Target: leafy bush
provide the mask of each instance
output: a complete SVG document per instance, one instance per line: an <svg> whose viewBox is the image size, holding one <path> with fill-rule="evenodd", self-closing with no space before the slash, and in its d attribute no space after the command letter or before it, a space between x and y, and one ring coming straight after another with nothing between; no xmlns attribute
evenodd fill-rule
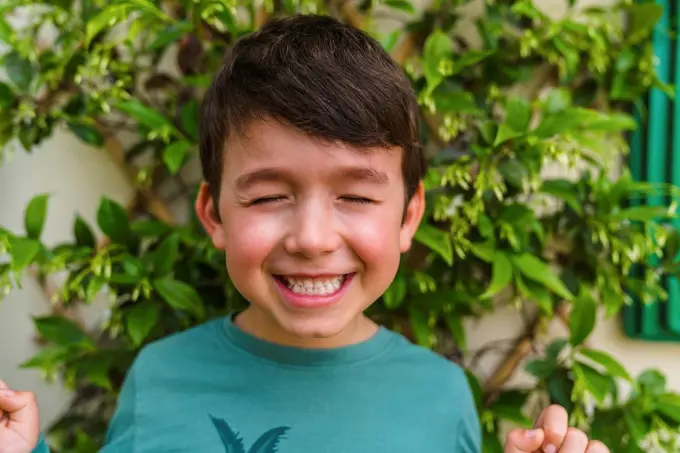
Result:
<svg viewBox="0 0 680 453"><path fill-rule="evenodd" d="M65 276L53 298L56 314L34 320L46 346L23 366L40 369L48 377L62 375L76 394L69 411L50 429L56 451L94 451L100 443L124 375L141 346L246 304L230 284L221 254L214 250L195 221L175 223L158 208L157 190L169 180L189 188L181 195L190 201L197 180L188 170L197 150L199 101L225 51L239 37L258 28L270 14L327 13L369 31L389 50L411 78L422 107L422 137L431 163L427 179L428 212L412 250L404 256L398 276L383 298L368 311L373 318L466 366L475 395L485 436L485 452L500 452L499 432L505 423L529 425L533 408L554 402L567 406L574 422L618 452L674 451L680 417L680 397L666 390L663 374L651 369L634 378L611 356L585 344L600 311L615 317L627 302L664 299L663 276L675 273L678 238L663 220L675 216L674 203L650 206L643 203L650 194L675 199L677 187L633 181L625 166L616 179L611 177L628 152L624 134L637 126L629 112L651 88L671 92L655 76L650 35L662 11L652 2L568 11L564 18L552 19L528 0L487 0L483 15L475 20L476 38L469 42L454 33L462 18L457 9L467 0L437 1L422 13L406 0L363 2L300 0L237 3L225 0L72 0L8 0L0 8L0 39L8 45L1 61L8 79L0 85L0 144L31 149L62 126L94 147L116 148L116 133L124 131L135 140L123 148L123 161L135 178L141 209L131 211L106 197L100 203L96 223L106 240L97 243L92 227L79 217L74 221L72 242L51 246L40 241L49 199L41 193L26 207L25 232L1 231L0 244L9 260L0 266L0 282L6 294L27 271L43 281ZM484 380L476 366L479 354L467 347L464 320L483 316L509 304L528 313L527 327L496 371ZM111 301L106 321L92 331L67 313L104 295ZM547 342L546 327L556 318L568 325L570 337ZM536 384L519 389L505 384L524 365ZM377 26L381 19L395 17L402 24L388 32ZM13 23L13 13L25 12L32 3L25 25Z"/></svg>

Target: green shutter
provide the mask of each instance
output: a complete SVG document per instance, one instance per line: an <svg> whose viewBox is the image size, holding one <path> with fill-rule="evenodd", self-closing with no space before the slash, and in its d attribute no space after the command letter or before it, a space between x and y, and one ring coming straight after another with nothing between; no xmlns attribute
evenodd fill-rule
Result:
<svg viewBox="0 0 680 453"><path fill-rule="evenodd" d="M670 182L680 185L680 98L674 101L659 89L652 89L644 101L648 116L644 120L638 116L639 128L631 137L630 169L635 179L653 182ZM644 304L638 301L623 310L624 330L628 336L651 341L680 341L680 285L675 278L666 280L665 285L669 296L667 302L660 301ZM680 42L672 39L667 31L673 28L671 20L680 24L677 0L656 0L665 9L653 37L654 52L658 60L658 72L660 81L680 87ZM663 196L650 196L645 202L650 205L657 205L663 203ZM652 257L651 262L655 263L659 260Z"/></svg>

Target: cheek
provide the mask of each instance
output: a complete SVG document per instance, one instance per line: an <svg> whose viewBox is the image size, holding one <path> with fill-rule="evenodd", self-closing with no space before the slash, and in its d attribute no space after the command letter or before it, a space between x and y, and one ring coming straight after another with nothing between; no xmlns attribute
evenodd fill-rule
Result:
<svg viewBox="0 0 680 453"><path fill-rule="evenodd" d="M262 263L272 251L280 239L282 229L280 223L270 216L257 216L244 211L240 211L229 216L230 221L225 222L225 251L229 270L239 274L251 272L253 267L260 268Z"/></svg>
<svg viewBox="0 0 680 453"><path fill-rule="evenodd" d="M351 228L352 247L366 267L369 272L385 274L386 278L395 273L398 267L400 258L399 247L400 218L387 212L375 215L372 219L356 220L348 227Z"/></svg>

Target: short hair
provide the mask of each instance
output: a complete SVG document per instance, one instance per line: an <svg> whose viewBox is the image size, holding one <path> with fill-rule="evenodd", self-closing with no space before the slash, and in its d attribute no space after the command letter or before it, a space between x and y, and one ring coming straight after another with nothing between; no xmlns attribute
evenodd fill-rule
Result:
<svg viewBox="0 0 680 453"><path fill-rule="evenodd" d="M422 147L419 141L419 112L417 100L410 82L404 72L376 40L359 30L327 16L311 15L296 15L271 20L259 30L238 40L228 53L204 97L201 108L200 137L200 157L204 179L216 202L219 197L225 143L232 135L241 133L249 121L260 119L272 119L293 127L315 139L331 142L341 142L362 149L373 147L398 148L403 150L402 170L405 183L406 204L411 199L426 171L426 164Z"/></svg>

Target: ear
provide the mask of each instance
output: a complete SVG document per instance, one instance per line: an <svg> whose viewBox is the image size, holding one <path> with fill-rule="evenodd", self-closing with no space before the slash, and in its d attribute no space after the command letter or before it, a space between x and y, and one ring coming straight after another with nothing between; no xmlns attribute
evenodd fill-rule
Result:
<svg viewBox="0 0 680 453"><path fill-rule="evenodd" d="M401 253L405 253L410 249L414 235L419 226L424 214L425 206L425 192L423 183L420 182L415 193L409 201L401 228L400 235L400 249Z"/></svg>
<svg viewBox="0 0 680 453"><path fill-rule="evenodd" d="M200 186L195 203L195 211L199 220L203 227L210 237L214 246L218 249L223 250L226 245L222 224L219 213L216 210L216 205L215 200L211 193L209 186L204 181Z"/></svg>

